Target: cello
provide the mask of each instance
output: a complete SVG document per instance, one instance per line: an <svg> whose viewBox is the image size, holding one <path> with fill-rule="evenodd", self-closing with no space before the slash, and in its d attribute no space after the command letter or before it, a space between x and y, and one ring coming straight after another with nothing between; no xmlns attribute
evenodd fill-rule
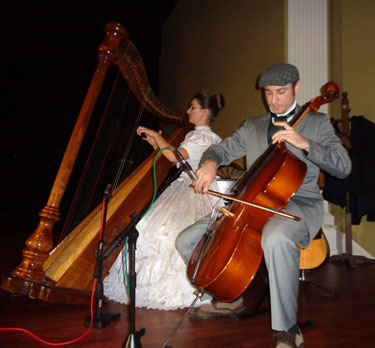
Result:
<svg viewBox="0 0 375 348"><path fill-rule="evenodd" d="M261 235L263 227L270 217L284 208L303 182L306 172L306 164L290 152L284 142L270 145L266 150L255 162L235 186L234 193L237 199L232 201L226 209L227 213L220 216L204 235L194 250L187 267L187 274L192 283L199 291L208 293L221 302L231 302L242 294L254 278L262 261L263 253L261 246ZM315 115L321 106L338 98L340 90L335 82L328 82L322 88L322 94L303 105L288 123L291 127L295 127L311 110ZM241 203L248 201L251 205ZM257 205L264 208L258 210ZM208 193L215 194L210 189Z"/></svg>

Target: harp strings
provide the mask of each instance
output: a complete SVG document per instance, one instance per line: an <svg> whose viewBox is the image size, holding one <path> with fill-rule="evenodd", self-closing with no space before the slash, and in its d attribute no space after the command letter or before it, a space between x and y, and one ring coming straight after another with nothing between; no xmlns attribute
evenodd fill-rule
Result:
<svg viewBox="0 0 375 348"><path fill-rule="evenodd" d="M111 190L112 194L113 193L117 187L120 181L121 176L124 171L124 168L125 164L130 152L131 146L133 143L136 132L137 129L140 124L140 121L145 110L146 98L144 98L140 107L135 121L134 126L130 135L130 141L128 141L121 160L119 170L118 168ZM151 89L148 86L146 94L146 97L148 97Z"/></svg>
<svg viewBox="0 0 375 348"><path fill-rule="evenodd" d="M100 116L98 125L89 127L85 135L85 141L82 146L80 152L79 160L77 160L76 166L80 167L81 163L85 163L82 168L75 168L73 174L72 182L78 176L77 184L71 183L73 192L70 206L60 234L58 243L87 215L92 207L94 197L97 191L97 186L100 179L105 161L106 155L111 148L115 137L114 133L116 129L113 125L115 121L112 116L112 123L110 119L112 115L111 107L119 82L119 75L117 74L116 79L112 86L109 96L103 111ZM86 138L90 138L89 134L93 127L97 129L92 140ZM96 124L96 119L94 116L91 121ZM88 154L82 158L81 153ZM109 134L113 135L110 138Z"/></svg>
<svg viewBox="0 0 375 348"><path fill-rule="evenodd" d="M81 222L100 201L104 192L105 186L111 182L111 192L115 191L121 180L125 177L124 170L132 170L124 166L129 163L128 158L135 139L136 130L144 113L147 97L151 90L149 86L141 104L137 103L138 111L135 112L136 115L135 120L130 120L125 115L127 111L129 102L133 102L129 88L124 81L120 72L118 71L100 121L93 141L86 160L65 221L59 237L59 242L75 227ZM124 93L124 85L127 87ZM136 76L131 76L131 78L136 78ZM131 73L134 75L135 71Z"/></svg>

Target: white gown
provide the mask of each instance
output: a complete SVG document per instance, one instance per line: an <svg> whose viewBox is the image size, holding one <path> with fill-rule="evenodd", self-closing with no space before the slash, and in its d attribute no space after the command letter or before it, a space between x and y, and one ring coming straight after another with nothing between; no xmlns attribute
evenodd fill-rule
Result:
<svg viewBox="0 0 375 348"><path fill-rule="evenodd" d="M189 307L195 298L194 290L186 276L186 266L175 247L175 240L177 236L183 229L211 212L213 205L223 203L218 198L208 195L196 194L191 187L191 179L183 172L159 197L146 215L137 225L139 236L137 240L136 259L135 265L137 275L136 284L136 306L157 309L170 310ZM192 166L193 170L197 169L202 153L212 144L220 143L221 139L207 126L200 126L187 134L184 141L180 144L189 154L188 162ZM129 300L125 280L124 270L125 266L124 257L123 250L117 258L104 282L104 294L108 299L127 304ZM214 190L219 190L215 181L211 187ZM204 302L198 300L197 304L202 305Z"/></svg>

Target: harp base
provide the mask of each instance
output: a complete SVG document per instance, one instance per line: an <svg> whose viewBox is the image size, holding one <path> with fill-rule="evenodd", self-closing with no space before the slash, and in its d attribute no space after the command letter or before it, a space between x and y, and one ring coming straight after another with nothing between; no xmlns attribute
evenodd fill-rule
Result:
<svg viewBox="0 0 375 348"><path fill-rule="evenodd" d="M57 286L50 281L46 280L37 281L21 278L18 277L12 274L6 274L1 276L1 282L0 287L5 290L17 294L26 295L31 298L39 299L43 301L57 303L80 304L90 304L91 298L91 291L80 290L69 288L65 288Z"/></svg>

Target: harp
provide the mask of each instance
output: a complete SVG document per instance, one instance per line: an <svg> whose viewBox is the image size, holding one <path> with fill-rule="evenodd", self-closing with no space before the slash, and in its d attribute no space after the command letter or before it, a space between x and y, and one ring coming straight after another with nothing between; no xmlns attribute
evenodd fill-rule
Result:
<svg viewBox="0 0 375 348"><path fill-rule="evenodd" d="M39 225L27 240L21 263L9 274L2 276L1 287L8 291L23 294L45 301L78 304L88 303L94 277L94 270L96 263L95 253L98 243L101 221L101 208L100 203L80 222L72 230L57 246L53 246L53 227L60 218L60 205L78 155L86 131L98 100L109 68L113 66L118 69L118 73L128 86L130 91L148 112L167 122L177 124L177 129L167 138L170 144L177 147L189 129L188 123L184 121L185 112L179 112L166 107L159 101L151 90L142 60L137 50L128 37L126 30L119 23L109 22L105 28L105 38L98 50L98 64L61 163L46 205L41 209ZM104 241L109 243L124 229L131 220L130 215L134 212L140 212L151 201L153 193L153 171L154 153L148 157L129 175L117 186L108 205ZM165 178L172 164L159 155L156 166L156 174L158 186ZM103 263L103 277L107 274L121 248L117 248Z"/></svg>

